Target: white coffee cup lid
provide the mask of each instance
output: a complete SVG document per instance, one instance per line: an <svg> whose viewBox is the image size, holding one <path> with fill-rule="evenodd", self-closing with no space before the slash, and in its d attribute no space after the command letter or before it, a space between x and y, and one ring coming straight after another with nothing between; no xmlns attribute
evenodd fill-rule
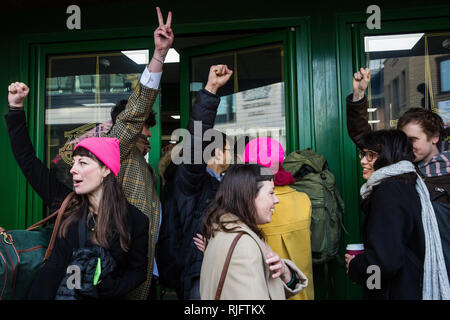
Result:
<svg viewBox="0 0 450 320"><path fill-rule="evenodd" d="M361 242L360 244L348 244L346 248L348 250L364 250L364 246Z"/></svg>

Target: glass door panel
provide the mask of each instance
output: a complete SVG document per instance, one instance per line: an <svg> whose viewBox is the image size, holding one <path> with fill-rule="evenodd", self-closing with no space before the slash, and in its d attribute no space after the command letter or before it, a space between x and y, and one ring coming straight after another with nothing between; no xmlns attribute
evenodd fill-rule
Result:
<svg viewBox="0 0 450 320"><path fill-rule="evenodd" d="M221 98L214 128L225 133L231 137L236 137L246 133L252 137L261 136L270 136L277 140L286 148L285 86L284 71L284 46L283 41L254 46L237 48L232 50L190 57L190 69L189 84L190 107L191 109L197 92L206 86L210 65L225 64L233 71L232 77L224 87L220 88L218 94Z"/></svg>
<svg viewBox="0 0 450 320"><path fill-rule="evenodd" d="M47 62L45 96L45 160L50 169L56 174L57 178L71 188L72 184L69 172L71 165L71 157L74 146L82 139L89 136L99 136L108 132L112 124L110 113L113 107L121 100L127 100L139 81L140 76L148 62L149 50L98 52L74 54L47 55Z"/></svg>
<svg viewBox="0 0 450 320"><path fill-rule="evenodd" d="M369 107L369 122L374 129L395 128L399 118L407 109L414 107L420 107L433 110L441 116L448 131L450 127L450 32L441 32L439 33L407 33L378 36L368 36L364 37L367 67L371 68L371 81L368 89Z"/></svg>

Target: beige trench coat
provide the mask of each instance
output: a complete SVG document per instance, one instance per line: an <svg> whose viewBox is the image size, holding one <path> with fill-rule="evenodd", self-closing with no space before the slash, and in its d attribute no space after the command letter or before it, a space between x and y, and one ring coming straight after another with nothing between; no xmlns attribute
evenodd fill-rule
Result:
<svg viewBox="0 0 450 320"><path fill-rule="evenodd" d="M266 251L264 242L248 227L244 223L230 224L226 228L239 227L232 233L218 231L210 241L205 249L200 278L200 294L202 300L214 300L220 277L228 251L233 240L240 231L246 232L239 240L234 250L224 284L221 296L221 300L283 300L298 293L308 286L308 278L289 260L283 259L288 267L296 273L296 277L300 280L297 284L294 290L289 289L279 277L275 279L272 276L268 266L265 262L266 256ZM223 219L237 219L234 215L228 214L223 217Z"/></svg>

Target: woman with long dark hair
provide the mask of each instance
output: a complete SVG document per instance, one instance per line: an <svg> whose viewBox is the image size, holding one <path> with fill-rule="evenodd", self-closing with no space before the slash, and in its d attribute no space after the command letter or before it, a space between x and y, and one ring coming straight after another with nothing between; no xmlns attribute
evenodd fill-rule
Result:
<svg viewBox="0 0 450 320"><path fill-rule="evenodd" d="M238 240L233 252L219 299L283 299L296 294L307 286L307 278L291 261L282 259L272 251L265 241L264 234L258 225L269 223L272 217L275 204L279 202L274 193L273 175L270 169L256 164L238 164L230 167L222 180L214 200L210 204L206 212L204 226L204 236L206 245L200 278L200 290L201 298L206 300L213 299L216 295L226 257L231 244L239 233L243 232L242 237Z"/></svg>
<svg viewBox="0 0 450 320"><path fill-rule="evenodd" d="M423 181L417 174L413 164L414 156L412 144L404 132L397 130L380 130L366 133L362 136L360 156L363 176L367 181L361 188L362 206L365 216L362 232L364 252L356 256L345 254L350 279L363 286L366 299L449 299L448 281L436 219L429 197L428 191Z"/></svg>
<svg viewBox="0 0 450 320"><path fill-rule="evenodd" d="M133 206L128 203L116 178L120 168L119 140L115 138L100 138L92 137L83 140L74 147L72 167L70 171L73 181L74 193L63 215L51 256L36 276L29 292L29 299L64 299L103 298L121 297L142 283L146 277L148 241L148 218ZM10 85L8 98L10 107L6 119L13 153L26 179L49 207L54 211L72 190L56 179L45 165L37 158L29 137L22 103L30 90L25 84L16 82ZM81 288L76 285L73 289L66 281L72 265L77 265L81 271ZM93 281L94 274L89 274L87 270L91 261L87 259L94 252L100 260L97 270L101 270L97 281ZM95 268L97 260L96 255L93 260ZM83 288L85 283L90 289Z"/></svg>

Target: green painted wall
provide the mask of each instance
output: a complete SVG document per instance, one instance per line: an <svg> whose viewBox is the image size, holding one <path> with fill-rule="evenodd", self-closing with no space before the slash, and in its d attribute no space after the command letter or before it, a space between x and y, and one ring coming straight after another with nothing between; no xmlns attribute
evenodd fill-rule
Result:
<svg viewBox="0 0 450 320"><path fill-rule="evenodd" d="M7 87L11 81L22 81L29 72L28 55L31 51L30 43L36 42L43 43L139 37L148 37L150 44L156 21L154 5L159 5L165 14L170 8L174 14L173 25L176 36L232 30L240 30L256 28L268 29L284 25L282 21L297 21L303 32L296 32L298 108L299 138L295 148L312 147L327 158L331 169L335 174L346 205L344 223L350 234L345 236L342 243L359 240L360 213L358 207L358 189L361 182L355 148L347 135L345 124L345 97L351 90L351 78L354 67L361 64L353 54L350 23L363 23L367 17L365 10L371 1L342 3L333 1L309 2L278 0L275 5L267 6L260 1L227 1L222 4L203 0L191 1L172 0L162 3L143 1L113 1L109 4L105 1L91 1L81 5L82 31L70 31L66 30L66 8L71 3L64 1L46 3L47 1L22 2L21 7L7 8L3 7L0 16L2 23L1 34L0 67L2 74L0 82L0 111L3 116L7 111ZM4 120L0 121L0 147L1 152L0 191L2 207L0 211L0 225L8 229L22 228L31 223L24 217L35 217L27 208L27 190L26 183L12 156ZM383 1L376 2L380 7L383 21L407 20L406 24L413 26L416 20L423 17L450 17L449 1L427 1L425 5L418 1ZM336 288L330 298L342 299L359 298L360 291L346 279L344 268L337 263L332 273ZM322 288L315 293L323 298ZM27 112L36 106L26 105ZM439 24L431 26L439 30Z"/></svg>

